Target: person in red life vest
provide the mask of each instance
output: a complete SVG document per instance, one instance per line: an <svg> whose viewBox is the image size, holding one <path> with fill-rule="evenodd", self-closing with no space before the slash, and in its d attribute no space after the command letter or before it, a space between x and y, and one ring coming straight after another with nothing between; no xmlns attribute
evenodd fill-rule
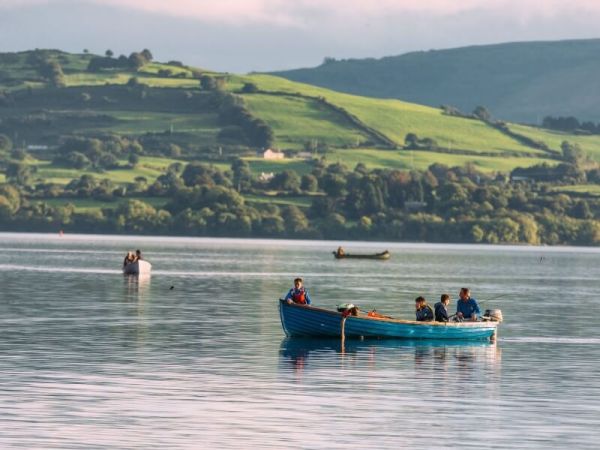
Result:
<svg viewBox="0 0 600 450"><path fill-rule="evenodd" d="M303 282L302 278L296 278L294 281L294 286L288 293L284 299L289 303L294 303L298 304L311 305L311 300L307 290L303 286Z"/></svg>

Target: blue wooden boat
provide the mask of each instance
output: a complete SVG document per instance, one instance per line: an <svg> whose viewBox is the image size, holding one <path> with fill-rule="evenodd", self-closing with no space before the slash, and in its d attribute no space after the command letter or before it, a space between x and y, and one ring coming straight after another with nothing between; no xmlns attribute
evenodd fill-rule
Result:
<svg viewBox="0 0 600 450"><path fill-rule="evenodd" d="M378 338L466 340L474 340L495 339L498 322L494 321L462 322L421 322L388 318L369 317L365 314L360 314L356 316L346 316L344 323L344 332L345 338ZM280 300L279 307L281 321L284 332L289 337L341 337L344 314L337 311L324 309L306 305L300 305Z"/></svg>

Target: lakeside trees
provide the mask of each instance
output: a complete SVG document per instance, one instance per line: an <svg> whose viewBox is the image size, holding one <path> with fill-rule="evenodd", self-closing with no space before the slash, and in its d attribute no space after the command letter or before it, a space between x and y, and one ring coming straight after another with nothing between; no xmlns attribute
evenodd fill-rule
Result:
<svg viewBox="0 0 600 450"><path fill-rule="evenodd" d="M0 228L5 229L46 230L59 228L74 231L156 233L221 236L292 237L342 239L368 239L445 242L559 244L600 245L600 198L576 198L553 190L547 182L509 182L506 178L487 175L468 167L449 167L436 163L423 172L381 169L369 170L361 163L352 170L340 163L327 165L316 160L312 172L299 177L294 171L282 171L267 183L254 178L246 161L236 158L226 172L206 163L193 162L181 167L173 164L152 185L141 179L124 189L107 180L86 174L65 186L32 185L25 165L14 163L8 183L0 185ZM264 195L265 190L275 190L292 201L298 194L312 199L310 207L247 201L246 195ZM114 202L114 207L78 212L68 200L83 198ZM62 197L66 202L61 207L36 198ZM165 199L158 206L148 203L146 196Z"/></svg>

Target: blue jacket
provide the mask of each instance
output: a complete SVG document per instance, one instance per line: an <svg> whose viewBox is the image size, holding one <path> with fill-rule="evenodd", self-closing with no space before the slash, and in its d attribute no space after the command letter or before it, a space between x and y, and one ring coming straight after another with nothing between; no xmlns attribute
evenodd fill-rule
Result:
<svg viewBox="0 0 600 450"><path fill-rule="evenodd" d="M435 320L439 322L448 322L449 318L447 309L446 305L444 305L441 301L437 303L436 303L434 307L435 307Z"/></svg>
<svg viewBox="0 0 600 450"><path fill-rule="evenodd" d="M474 312L478 317L481 313L479 307L475 299L471 297L466 302L460 299L457 300L457 313L463 313L464 318L468 319L472 317Z"/></svg>
<svg viewBox="0 0 600 450"><path fill-rule="evenodd" d="M416 320L419 321L431 321L434 319L434 315L432 310L430 306L428 305L423 305L425 306L421 309L416 311Z"/></svg>
<svg viewBox="0 0 600 450"><path fill-rule="evenodd" d="M305 301L306 299L306 304L310 305L311 304L311 300L308 291L303 287L299 289L294 288L293 288L289 291L285 298L285 300L290 300L294 301L294 296L299 294L304 291Z"/></svg>

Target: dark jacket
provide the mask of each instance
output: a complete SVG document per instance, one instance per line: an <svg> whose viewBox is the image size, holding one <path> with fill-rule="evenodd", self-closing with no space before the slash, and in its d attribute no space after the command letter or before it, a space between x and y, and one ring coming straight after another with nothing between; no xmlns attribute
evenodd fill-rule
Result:
<svg viewBox="0 0 600 450"><path fill-rule="evenodd" d="M421 309L416 311L416 320L419 321L431 321L435 318L434 317L433 311L429 305L425 304Z"/></svg>
<svg viewBox="0 0 600 450"><path fill-rule="evenodd" d="M448 322L449 320L448 312L446 306L441 302L439 302L434 305L435 311L435 321L440 322Z"/></svg>

